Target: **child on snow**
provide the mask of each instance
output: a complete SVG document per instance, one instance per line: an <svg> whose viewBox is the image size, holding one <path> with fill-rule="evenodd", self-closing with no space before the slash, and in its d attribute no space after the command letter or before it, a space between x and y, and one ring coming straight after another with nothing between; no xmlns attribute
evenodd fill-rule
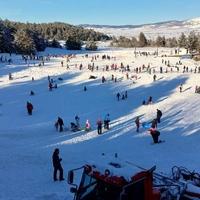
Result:
<svg viewBox="0 0 200 200"><path fill-rule="evenodd" d="M86 120L85 129L86 133L87 132L91 130L91 126L89 120Z"/></svg>

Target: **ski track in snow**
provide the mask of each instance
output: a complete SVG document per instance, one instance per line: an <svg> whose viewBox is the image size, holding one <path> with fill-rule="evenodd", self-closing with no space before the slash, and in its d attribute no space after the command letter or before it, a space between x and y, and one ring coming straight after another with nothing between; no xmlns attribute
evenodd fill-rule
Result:
<svg viewBox="0 0 200 200"><path fill-rule="evenodd" d="M66 60L62 57L53 58L42 67L38 67L38 61L30 62L28 66L21 60L21 56L12 55L13 64L0 63L0 154L1 159L0 170L0 200L68 200L73 199L66 181L54 183L52 179L52 167L51 158L54 148L59 147L65 176L70 169L82 166L87 162L93 161L101 165L103 158L102 153L113 156L116 152L123 159L147 168L157 165L158 172L170 173L171 167L175 165L181 165L200 172L199 163L200 120L199 116L200 110L199 103L200 95L194 93L195 86L200 84L200 74L188 73L169 73L157 74L158 81L152 82L153 74L143 73L138 75L139 79L133 84L133 80L126 80L126 74L118 71L103 72L102 68L115 62L119 65L122 61L125 65L129 64L131 68L149 64L157 70L162 66L162 59L169 60L174 66L180 58L174 57L164 58L152 56L134 58L134 49L118 49L103 47L97 52L91 52L88 59L83 58L85 51L70 52L62 49L47 49L43 54L56 54L63 55L73 53L78 54L69 63L70 69L66 70ZM141 128L140 133L136 133L134 121L137 116L141 116L141 122L149 122L156 117L156 108L162 109L163 115L159 129L161 133L161 138L167 142L157 145L151 145L152 139L146 130ZM80 117L82 128L86 120L89 119L93 130L87 133L85 131L75 132L67 131L59 134L53 127L58 115L64 119L65 127L69 127L77 113ZM116 57L116 61L110 60L103 61L100 59L94 63L99 66L99 71L90 72L87 68L93 54L108 54ZM96 129L96 122L98 118L103 119L108 112L111 116L111 126L109 131L103 130L103 135L98 135ZM58 83L58 89L49 93L47 78L48 74ZM123 92L128 90L128 99L124 101L116 101L116 92ZM32 101L34 108L32 117L27 115L26 108L26 101ZM185 65L193 69L200 64L191 60L182 60L183 64L180 69ZM150 96L153 96L153 104L144 106L140 104ZM114 84L111 80L111 73L122 80ZM160 54L171 54L172 49L159 49ZM74 65L82 63L85 68L81 71ZM103 75L109 80L104 84L100 83ZM7 73L12 73L14 79L9 82ZM179 85L183 84L184 93L179 93ZM90 74L99 77L93 81L89 79ZM154 48L139 49L154 52ZM33 97L29 95L31 89L36 93ZM60 61L63 60L65 67L61 67ZM88 92L82 91L86 84ZM30 81L33 76L36 81ZM62 76L62 81L57 79Z"/></svg>

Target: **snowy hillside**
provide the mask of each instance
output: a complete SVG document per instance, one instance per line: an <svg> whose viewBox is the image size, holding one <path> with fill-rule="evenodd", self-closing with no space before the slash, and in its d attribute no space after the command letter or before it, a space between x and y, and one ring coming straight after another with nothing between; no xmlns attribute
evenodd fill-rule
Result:
<svg viewBox="0 0 200 200"><path fill-rule="evenodd" d="M134 49L117 49L105 47L97 52L87 52L81 51L71 52L61 49L48 49L39 55L51 55L50 61L45 61L45 66L39 66L40 61L34 60L25 63L20 56L11 55L12 63L0 62L0 155L1 159L0 170L0 200L72 200L73 198L66 181L60 182L53 182L52 153L57 146L60 150L65 180L68 170L79 167L90 161L101 164L103 159L102 153L111 156L118 152L119 157L146 168L156 165L159 172L169 173L173 165L189 167L187 168L200 172L199 162L200 142L200 121L199 117L200 109L200 94L194 93L196 85L200 86L200 73L193 73L200 65L192 60L172 57L173 49L159 49L159 56L155 57L152 53L158 50L153 48L137 49L137 51L148 51L151 55L147 56L134 56ZM160 137L166 143L152 145L152 139L147 129L141 127L138 134L134 122L136 117L140 116L141 122L151 122L156 116L156 109L160 109L164 113L158 128L161 133ZM58 116L62 117L67 129L74 120L75 115L79 115L81 127L84 127L87 119L91 122L92 131L88 132L83 131L77 132L66 131L61 133L55 130L54 124ZM103 130L103 135L98 135L96 129L96 122L99 118L103 119L108 112L111 118L110 131ZM58 89L48 90L48 75L54 80L53 84L57 83ZM34 108L32 117L27 114L26 105L27 100L31 102ZM123 95L126 90L128 94L128 99L117 101L116 95L119 91ZM120 63L131 66L128 79L126 74L120 67ZM135 68L150 65L151 74L147 72L146 68L136 75ZM142 100L147 100L149 96L153 96L153 103L148 105L142 105ZM106 71L106 65L111 66L113 63L119 69ZM67 64L65 54L76 54ZM109 55L111 60L101 60L103 54ZM92 73L88 68L88 64L94 64L95 68ZM1 54L3 60L11 57L7 54ZM152 73L154 69L157 79L154 83ZM183 73L183 66L189 67L188 72ZM117 83L111 80L112 73L117 79ZM179 87L183 83L183 92L179 93ZM106 80L105 84L100 81L103 75ZM7 79L10 72L14 80ZM80 63L84 64L83 69L79 70ZM98 77L96 79L89 79L90 75ZM30 90L34 91L35 95L30 96ZM87 91L83 91L84 86L88 87ZM170 57L161 57L161 55L170 55ZM163 73L159 73L162 65ZM169 62L171 67L164 65ZM88 54L88 59L83 55ZM64 66L60 66L63 60ZM177 64L181 60L182 65ZM175 67L179 67L179 73Z"/></svg>
<svg viewBox="0 0 200 200"><path fill-rule="evenodd" d="M146 36L151 39L155 39L158 35L161 36L165 36L166 38L173 37L179 37L181 33L185 33L187 35L192 31L194 31L198 33L200 32L200 18L194 18L194 19L182 21L172 21L156 23L152 24L136 25L113 26L95 25L81 25L84 27L90 29L90 28L95 30L96 31L102 32L109 35L118 37L121 36L131 37L133 36L137 37L141 31L142 32L145 33Z"/></svg>

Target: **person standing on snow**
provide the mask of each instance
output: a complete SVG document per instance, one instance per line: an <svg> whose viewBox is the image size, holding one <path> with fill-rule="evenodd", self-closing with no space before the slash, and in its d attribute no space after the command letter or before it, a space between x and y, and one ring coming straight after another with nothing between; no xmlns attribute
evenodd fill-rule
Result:
<svg viewBox="0 0 200 200"><path fill-rule="evenodd" d="M32 115L33 105L29 102L27 100L27 107L26 105L28 113L30 115Z"/></svg>
<svg viewBox="0 0 200 200"><path fill-rule="evenodd" d="M162 114L161 110L157 109L157 121L159 124L162 116Z"/></svg>
<svg viewBox="0 0 200 200"><path fill-rule="evenodd" d="M108 114L107 113L104 119L104 128L108 130L109 129L110 115Z"/></svg>
<svg viewBox="0 0 200 200"><path fill-rule="evenodd" d="M155 82L157 77L154 73L153 80Z"/></svg>
<svg viewBox="0 0 200 200"><path fill-rule="evenodd" d="M181 84L179 88L180 92L181 93L182 93L183 85Z"/></svg>
<svg viewBox="0 0 200 200"><path fill-rule="evenodd" d="M91 130L91 126L89 120L86 120L85 128L85 132L86 130L87 132Z"/></svg>
<svg viewBox="0 0 200 200"><path fill-rule="evenodd" d="M150 128L149 130L155 144L158 143L159 143L159 139L160 133L157 129L156 131L156 128Z"/></svg>
<svg viewBox="0 0 200 200"><path fill-rule="evenodd" d="M152 96L150 96L148 100L148 104L152 104L153 103L152 98Z"/></svg>
<svg viewBox="0 0 200 200"><path fill-rule="evenodd" d="M120 100L120 96L121 96L119 92L118 92L116 96L117 96L117 100L119 101Z"/></svg>
<svg viewBox="0 0 200 200"><path fill-rule="evenodd" d="M75 118L76 123L78 130L80 127L80 119L78 115L76 115Z"/></svg>
<svg viewBox="0 0 200 200"><path fill-rule="evenodd" d="M54 151L53 156L52 154L52 159L54 170L53 177L54 181L57 181L58 180L57 177L57 171L61 172L60 173L59 176L59 180L61 181L63 181L64 180L63 175L63 169L61 165L62 158L59 158L59 150L57 147Z"/></svg>
<svg viewBox="0 0 200 200"><path fill-rule="evenodd" d="M62 132L63 130L64 123L62 118L58 117L58 120L57 121L60 128L59 127L59 132Z"/></svg>
<svg viewBox="0 0 200 200"><path fill-rule="evenodd" d="M98 119L97 124L97 132L99 135L102 134L102 120L100 119Z"/></svg>
<svg viewBox="0 0 200 200"><path fill-rule="evenodd" d="M136 132L139 132L140 124L140 120L138 116L135 121L136 127L136 129L137 127Z"/></svg>

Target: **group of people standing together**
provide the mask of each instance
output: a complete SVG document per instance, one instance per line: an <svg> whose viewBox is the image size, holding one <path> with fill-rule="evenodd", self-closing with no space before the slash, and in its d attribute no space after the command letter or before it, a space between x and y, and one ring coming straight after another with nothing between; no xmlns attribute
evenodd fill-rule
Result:
<svg viewBox="0 0 200 200"><path fill-rule="evenodd" d="M81 128L80 122L80 118L77 114L75 117L75 122L71 122L70 125L70 130L74 132L82 130L85 130L87 132L91 130L91 125L89 120L88 119L86 120L84 128ZM110 127L110 115L109 113L105 115L104 121L103 121L99 118L97 121L96 126L97 124L97 132L98 134L102 134L103 125L104 125L104 129L107 129L107 131ZM59 116L57 120L56 120L55 124L54 124L57 131L62 132L64 131L64 122L62 118L60 117Z"/></svg>
<svg viewBox="0 0 200 200"><path fill-rule="evenodd" d="M136 117L135 121L136 127L136 132L140 132L139 131L141 124L144 128L148 128L148 130L150 133L152 137L154 143L158 143L162 141L159 140L160 133L157 129L158 125L158 123L161 123L162 111L158 109L157 110L156 118L154 119L149 123L141 123L140 121L140 117Z"/></svg>

